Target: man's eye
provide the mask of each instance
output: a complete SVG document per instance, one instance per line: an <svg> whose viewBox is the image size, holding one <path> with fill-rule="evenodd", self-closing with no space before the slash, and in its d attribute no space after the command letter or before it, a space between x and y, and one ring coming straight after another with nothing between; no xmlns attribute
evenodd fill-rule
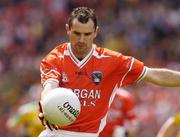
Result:
<svg viewBox="0 0 180 137"><path fill-rule="evenodd" d="M91 33L85 33L85 36L87 36L91 35Z"/></svg>
<svg viewBox="0 0 180 137"><path fill-rule="evenodd" d="M80 34L81 33L75 32L74 33L74 34L79 36Z"/></svg>

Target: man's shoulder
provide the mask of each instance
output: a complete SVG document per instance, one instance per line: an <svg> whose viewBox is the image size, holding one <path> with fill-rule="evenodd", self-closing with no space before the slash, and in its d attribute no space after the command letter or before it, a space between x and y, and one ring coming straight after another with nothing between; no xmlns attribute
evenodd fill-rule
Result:
<svg viewBox="0 0 180 137"><path fill-rule="evenodd" d="M122 55L120 52L115 51L102 47L95 47L95 49L99 56L100 54L102 56L103 55L113 57L118 57Z"/></svg>
<svg viewBox="0 0 180 137"><path fill-rule="evenodd" d="M62 54L63 54L66 49L67 49L68 45L68 43L62 43L60 44L55 46L49 53L50 54L59 54L57 55Z"/></svg>
<svg viewBox="0 0 180 137"><path fill-rule="evenodd" d="M67 49L68 43L66 42L64 43L62 43L58 45L53 49L57 50L63 50Z"/></svg>

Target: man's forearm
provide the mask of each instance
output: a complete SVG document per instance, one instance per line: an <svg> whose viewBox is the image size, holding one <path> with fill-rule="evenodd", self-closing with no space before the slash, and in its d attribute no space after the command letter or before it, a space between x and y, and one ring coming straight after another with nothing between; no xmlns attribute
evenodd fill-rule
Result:
<svg viewBox="0 0 180 137"><path fill-rule="evenodd" d="M55 88L59 87L58 83L56 82L52 82L50 83L46 83L46 85L45 85L43 90L41 94L41 100L43 100L45 96L46 96L48 92Z"/></svg>

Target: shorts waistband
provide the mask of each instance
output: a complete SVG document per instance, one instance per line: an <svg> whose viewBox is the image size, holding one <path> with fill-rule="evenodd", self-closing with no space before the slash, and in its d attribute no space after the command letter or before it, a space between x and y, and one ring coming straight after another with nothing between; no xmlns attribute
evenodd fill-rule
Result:
<svg viewBox="0 0 180 137"><path fill-rule="evenodd" d="M92 133L78 132L71 131L61 130L57 130L57 132L60 132L58 133L69 137L98 137L98 134L96 133Z"/></svg>

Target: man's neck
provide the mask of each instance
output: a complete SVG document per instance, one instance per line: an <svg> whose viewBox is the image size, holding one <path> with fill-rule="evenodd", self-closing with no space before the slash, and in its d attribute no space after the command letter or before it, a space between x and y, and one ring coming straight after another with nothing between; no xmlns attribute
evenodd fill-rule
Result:
<svg viewBox="0 0 180 137"><path fill-rule="evenodd" d="M82 61L84 59L82 58L76 58L80 61Z"/></svg>
<svg viewBox="0 0 180 137"><path fill-rule="evenodd" d="M92 47L91 47L85 51L80 52L82 51L78 51L74 50L71 46L71 50L74 55L77 59L81 61L82 60L89 54L92 49Z"/></svg>
<svg viewBox="0 0 180 137"><path fill-rule="evenodd" d="M77 53L72 50L73 53L76 58L81 61L82 60L88 55L90 51L85 53Z"/></svg>

